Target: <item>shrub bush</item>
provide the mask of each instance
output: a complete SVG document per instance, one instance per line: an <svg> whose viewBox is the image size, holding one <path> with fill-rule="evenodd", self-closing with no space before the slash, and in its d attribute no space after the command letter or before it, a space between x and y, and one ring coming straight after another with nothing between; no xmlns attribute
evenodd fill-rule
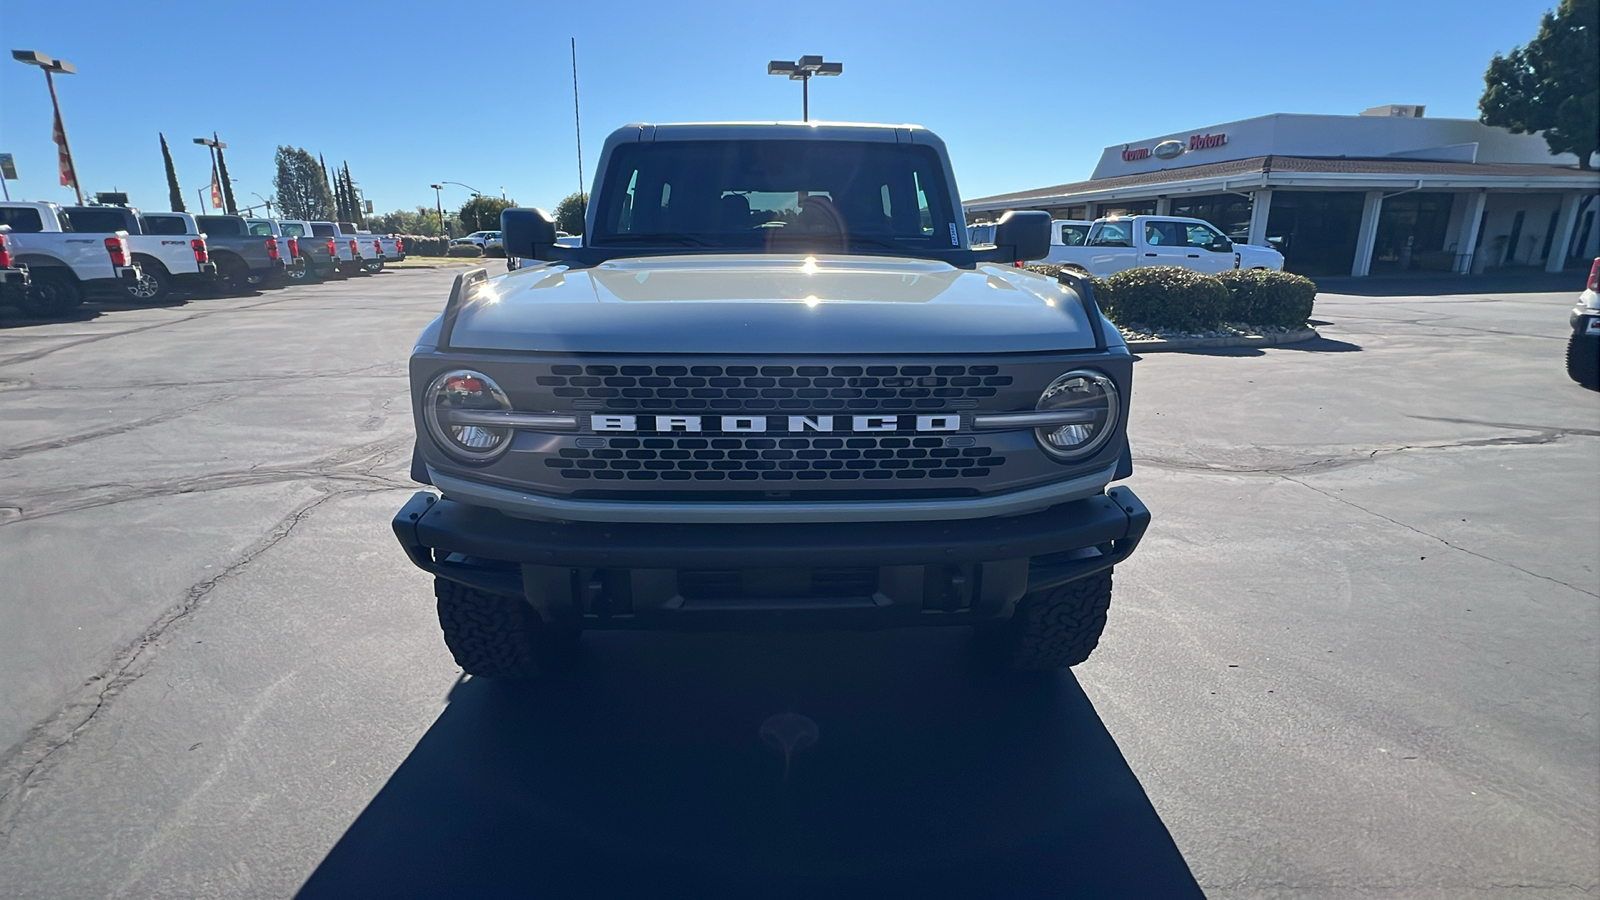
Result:
<svg viewBox="0 0 1600 900"><path fill-rule="evenodd" d="M448 238L429 236L403 235L401 238L405 251L409 255L432 256L442 256L446 255L448 244Z"/></svg>
<svg viewBox="0 0 1600 900"><path fill-rule="evenodd" d="M491 258L506 258L507 255L502 244L490 244L485 248L483 256Z"/></svg>
<svg viewBox="0 0 1600 900"><path fill-rule="evenodd" d="M1295 329L1304 327L1312 313L1316 291L1316 284L1306 277L1286 272L1262 270L1237 270L1223 273L1219 278L1230 293L1230 301L1225 316L1226 320L1258 326L1272 326Z"/></svg>
<svg viewBox="0 0 1600 900"><path fill-rule="evenodd" d="M447 255L451 257L471 257L475 258L483 255L482 249L474 244L461 244L448 247Z"/></svg>
<svg viewBox="0 0 1600 900"><path fill-rule="evenodd" d="M1108 290L1103 297L1097 293L1101 306L1112 320L1123 325L1135 324L1188 331L1198 331L1214 328L1223 322L1230 300L1229 290L1215 277L1179 267L1160 266L1135 268L1115 273L1106 280Z"/></svg>

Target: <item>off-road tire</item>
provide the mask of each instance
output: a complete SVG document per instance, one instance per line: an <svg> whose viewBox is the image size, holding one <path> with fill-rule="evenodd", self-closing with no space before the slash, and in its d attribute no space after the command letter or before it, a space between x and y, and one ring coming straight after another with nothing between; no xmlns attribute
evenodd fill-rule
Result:
<svg viewBox="0 0 1600 900"><path fill-rule="evenodd" d="M38 267L32 269L31 283L25 296L24 309L31 314L41 316L58 316L67 314L83 302L84 292L82 285L69 271L58 267Z"/></svg>
<svg viewBox="0 0 1600 900"><path fill-rule="evenodd" d="M978 633L982 648L997 667L1016 671L1045 671L1074 666L1086 660L1095 648L1105 626L1112 590L1112 572L1107 570L1095 575L1023 596L1009 621L992 623Z"/></svg>
<svg viewBox="0 0 1600 900"><path fill-rule="evenodd" d="M1600 390L1600 339L1594 336L1583 334L1581 327L1570 336L1566 352L1566 370L1571 379L1586 388Z"/></svg>
<svg viewBox="0 0 1600 900"><path fill-rule="evenodd" d="M485 592L437 577L435 587L438 613L445 642L457 663L466 673L477 677L525 679L567 668L577 655L577 629L563 630L546 624L535 609L521 597Z"/></svg>
<svg viewBox="0 0 1600 900"><path fill-rule="evenodd" d="M141 275L137 282L124 288L131 301L141 303L159 303L166 299L171 290L171 279L163 264L147 257L138 259Z"/></svg>

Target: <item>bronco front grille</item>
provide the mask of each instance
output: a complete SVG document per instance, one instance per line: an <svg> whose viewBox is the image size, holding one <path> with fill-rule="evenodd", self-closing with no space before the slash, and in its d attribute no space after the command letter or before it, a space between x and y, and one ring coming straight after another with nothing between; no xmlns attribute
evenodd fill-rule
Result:
<svg viewBox="0 0 1600 900"><path fill-rule="evenodd" d="M664 435L657 437L608 437L604 448L566 447L543 462L566 478L579 480L690 481L769 481L934 480L984 477L1007 460L990 447L973 445L971 437L864 436L846 437L769 437L747 436L703 437Z"/></svg>
<svg viewBox="0 0 1600 900"><path fill-rule="evenodd" d="M832 411L837 410L939 410L970 407L1014 382L995 365L802 365L798 366L636 365L553 365L548 375L537 376L537 384L574 407L614 410L728 410L746 412L778 410Z"/></svg>

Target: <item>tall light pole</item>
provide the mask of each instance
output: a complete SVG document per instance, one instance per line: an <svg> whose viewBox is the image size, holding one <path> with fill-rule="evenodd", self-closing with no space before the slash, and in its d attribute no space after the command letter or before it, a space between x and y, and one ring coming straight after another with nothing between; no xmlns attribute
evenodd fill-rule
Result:
<svg viewBox="0 0 1600 900"><path fill-rule="evenodd" d="M221 176L217 158L217 150L226 148L227 144L216 139L210 139L199 137L192 140L196 144L204 145L209 148L213 164L214 177L220 180ZM216 208L215 197L212 208ZM219 192L222 188L218 180Z"/></svg>
<svg viewBox="0 0 1600 900"><path fill-rule="evenodd" d="M809 79L814 76L837 76L842 74L842 63L832 62L824 62L822 55L807 55L794 62L784 61L770 61L768 67L768 75L785 75L791 80L802 81L803 111L803 121L809 121Z"/></svg>
<svg viewBox="0 0 1600 900"><path fill-rule="evenodd" d="M444 219L442 211L442 183L430 184L430 187L436 191L436 202L438 214L439 225L439 229L442 236L448 237L448 233L445 227Z"/></svg>
<svg viewBox="0 0 1600 900"><path fill-rule="evenodd" d="M12 50L13 59L25 64L36 65L43 69L51 99L55 118L55 130L54 137L66 162L66 168L70 174L70 182L75 192L78 206L82 206L84 201L75 165L67 139L56 90L53 83L53 74L76 74L75 66L63 60L54 59L37 51L21 50Z"/></svg>

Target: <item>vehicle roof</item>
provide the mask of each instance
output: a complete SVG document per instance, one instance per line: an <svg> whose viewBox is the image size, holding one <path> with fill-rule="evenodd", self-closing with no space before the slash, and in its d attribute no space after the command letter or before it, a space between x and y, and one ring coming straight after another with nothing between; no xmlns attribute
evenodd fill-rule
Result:
<svg viewBox="0 0 1600 900"><path fill-rule="evenodd" d="M919 125L837 122L748 121L746 122L634 123L619 129L614 136L637 130L640 141L732 139L775 139L872 140L891 142L898 140L897 132L920 132L931 137L931 132Z"/></svg>

